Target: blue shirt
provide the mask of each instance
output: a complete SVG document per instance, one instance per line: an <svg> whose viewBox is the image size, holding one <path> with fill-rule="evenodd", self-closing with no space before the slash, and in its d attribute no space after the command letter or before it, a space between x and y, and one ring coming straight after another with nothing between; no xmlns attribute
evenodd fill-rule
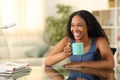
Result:
<svg viewBox="0 0 120 80"><path fill-rule="evenodd" d="M67 80L76 80L76 78L84 78L81 80L85 79L83 80L99 80L101 79L97 76L84 73L82 73L74 71L73 72L71 69L70 74Z"/></svg>
<svg viewBox="0 0 120 80"><path fill-rule="evenodd" d="M90 49L88 50L89 51L81 55L72 55L70 58L71 62L76 62L89 61L100 60L101 58L99 52L96 48L96 38L93 38L91 44ZM74 39L73 41L72 39L71 44L74 43Z"/></svg>

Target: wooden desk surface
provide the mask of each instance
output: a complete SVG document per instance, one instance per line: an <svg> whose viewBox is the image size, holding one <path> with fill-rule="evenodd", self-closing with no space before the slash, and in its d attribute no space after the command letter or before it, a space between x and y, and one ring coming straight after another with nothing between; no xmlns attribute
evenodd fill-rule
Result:
<svg viewBox="0 0 120 80"><path fill-rule="evenodd" d="M68 78L72 80L78 79L79 80L81 79L86 80L93 80L91 79L97 80L95 79L99 80L103 80L101 79L108 80L120 80L120 67L116 67L115 69L111 70L105 70L107 69L101 70L99 69L95 70L97 69L82 68L76 68L66 69L62 67L50 67L36 66L32 66L32 69L28 74L24 75L24 74L21 76L15 79L15 75L14 77L5 77L5 79L1 79L1 75L0 78L0 80L68 80ZM7 79L9 78L14 78L12 79Z"/></svg>

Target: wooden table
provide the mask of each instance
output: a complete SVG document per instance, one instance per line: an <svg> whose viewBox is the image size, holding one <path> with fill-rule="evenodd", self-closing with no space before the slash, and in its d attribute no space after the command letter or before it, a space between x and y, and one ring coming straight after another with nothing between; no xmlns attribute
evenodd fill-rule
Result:
<svg viewBox="0 0 120 80"><path fill-rule="evenodd" d="M77 80L75 79L81 80L79 79L88 80L103 80L101 79L108 80L120 80L120 68L119 66L112 70L103 69L105 70L97 69L81 68L72 68L66 69L62 67L50 67L36 66L32 66L32 70L29 72L25 74L26 73L21 73L21 77L20 75L19 77L15 76L4 77L4 79L2 79L1 75L0 77L0 80L64 80L68 80L68 78L71 80Z"/></svg>

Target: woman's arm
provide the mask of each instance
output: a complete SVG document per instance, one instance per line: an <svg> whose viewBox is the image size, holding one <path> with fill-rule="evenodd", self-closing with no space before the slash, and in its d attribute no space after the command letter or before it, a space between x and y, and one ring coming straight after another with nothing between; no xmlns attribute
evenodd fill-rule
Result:
<svg viewBox="0 0 120 80"><path fill-rule="evenodd" d="M110 69L114 68L114 60L112 52L110 49L108 44L104 38L98 38L96 42L96 46L99 51L102 58L102 60L98 61L93 61L79 62L75 62L67 64L65 64L65 67L82 67L95 68L105 68Z"/></svg>
<svg viewBox="0 0 120 80"><path fill-rule="evenodd" d="M46 57L45 61L44 65L45 63L45 66L51 66L63 60L71 55L71 53L70 42L69 44L70 40L69 37L66 37L64 38L60 41L52 52Z"/></svg>

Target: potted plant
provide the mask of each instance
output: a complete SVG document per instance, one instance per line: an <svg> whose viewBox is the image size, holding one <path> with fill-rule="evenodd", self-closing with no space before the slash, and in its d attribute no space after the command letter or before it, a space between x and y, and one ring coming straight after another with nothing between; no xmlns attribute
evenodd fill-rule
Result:
<svg viewBox="0 0 120 80"><path fill-rule="evenodd" d="M115 7L115 0L108 0L109 7L112 8L110 7Z"/></svg>
<svg viewBox="0 0 120 80"><path fill-rule="evenodd" d="M58 4L57 6L56 4L57 12L56 10L57 16L58 17L53 16L49 16L46 18L45 33L44 32L45 36L44 38L47 43L51 45L55 45L58 41L66 35L66 24L71 11L71 6L66 6L62 4Z"/></svg>

